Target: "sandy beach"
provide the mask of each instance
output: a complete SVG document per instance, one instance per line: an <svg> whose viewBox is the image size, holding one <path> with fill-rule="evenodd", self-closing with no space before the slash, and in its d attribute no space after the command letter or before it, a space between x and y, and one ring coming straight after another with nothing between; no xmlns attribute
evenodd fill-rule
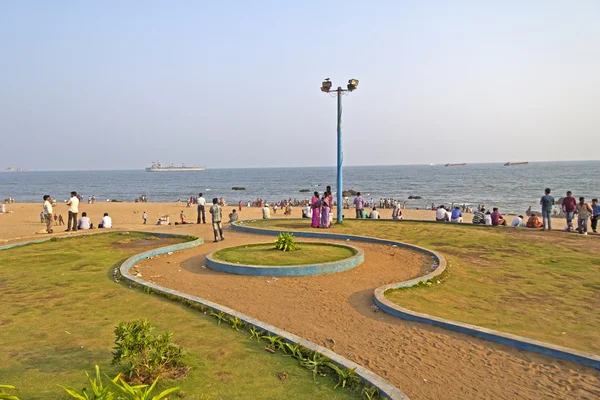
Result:
<svg viewBox="0 0 600 400"><path fill-rule="evenodd" d="M93 204L81 203L79 209L79 217L84 211L96 226L105 212L109 213L113 221L113 229L129 229L166 230L167 226L156 226L158 219L163 216L168 215L172 226L179 218L181 211L185 213L186 221L195 223L197 216L196 206L187 207L185 203L170 203L98 202ZM20 240L34 236L47 235L44 230L45 225L40 222L40 213L42 209L42 203L23 203L5 204L7 213L0 213L0 241ZM416 210L408 209L403 211L404 218L408 220L422 220L431 221L435 220L435 212L430 210ZM255 207L243 207L239 215L239 220L262 218L261 208ZM271 210L271 218L301 218L301 211L300 207L295 207L291 216L286 217L280 209L276 214ZM68 215L68 207L63 203L58 203L54 209L55 213L63 216L66 224ZM563 229L566 225L564 218L554 218L553 223L553 229ZM382 219L391 219L392 209L378 209ZM227 220L226 216L238 205L224 206L224 219ZM354 209L344 210L344 218L354 218ZM470 223L472 219L472 214L463 213L464 223ZM64 233L66 226L56 226L54 234ZM142 214L145 210L148 216L147 226L143 226ZM514 217L506 216L509 224ZM210 221L210 215L207 211L207 217Z"/></svg>

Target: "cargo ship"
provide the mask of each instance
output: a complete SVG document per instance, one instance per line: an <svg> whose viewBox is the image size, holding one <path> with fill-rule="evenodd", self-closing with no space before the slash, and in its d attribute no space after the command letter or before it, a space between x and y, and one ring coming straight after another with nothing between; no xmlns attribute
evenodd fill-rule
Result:
<svg viewBox="0 0 600 400"><path fill-rule="evenodd" d="M508 162L503 165L505 166L524 166L528 165L529 162Z"/></svg>
<svg viewBox="0 0 600 400"><path fill-rule="evenodd" d="M449 163L444 166L448 167L465 166L468 164L465 163Z"/></svg>
<svg viewBox="0 0 600 400"><path fill-rule="evenodd" d="M152 163L151 167L145 167L146 172L171 172L194 171L203 171L206 169L202 167L186 166L182 164L182 166L174 166L172 163L168 166L164 166L159 162L157 161Z"/></svg>

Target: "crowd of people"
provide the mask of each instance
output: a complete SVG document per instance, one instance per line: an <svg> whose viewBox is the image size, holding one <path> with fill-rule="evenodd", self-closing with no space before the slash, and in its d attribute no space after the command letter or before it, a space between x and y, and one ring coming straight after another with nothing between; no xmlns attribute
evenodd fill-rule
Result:
<svg viewBox="0 0 600 400"><path fill-rule="evenodd" d="M551 194L551 189L547 188L540 200L541 214L531 210L531 206L526 212L528 219L525 223L523 214L512 219L510 227L523 227L546 230L552 230L552 217L563 216L566 220L566 226L565 231L574 231L574 221L577 221L577 232L587 236L589 222L591 222L591 230L597 234L597 227L600 216L600 206L596 198L592 199L592 204L588 203L583 196L577 200L569 190L566 194L558 203ZM486 209L484 205L479 205L473 213L472 223L496 226L508 226L508 221L495 206L491 211ZM436 210L436 221L443 222L463 222L462 214L464 207L459 206L448 208L441 204Z"/></svg>
<svg viewBox="0 0 600 400"><path fill-rule="evenodd" d="M82 197L74 191L70 193L70 197L65 203L68 207L68 215L66 232L82 230L94 229L95 227L86 212L82 212L81 216L78 220L79 207ZM53 200L50 195L43 195L43 210L40 215L40 222L46 223L46 233L54 233L53 226L57 226L64 225L64 220L62 214L55 213L56 203L56 199ZM112 220L108 213L104 213L103 217L98 224L98 228L112 228ZM91 204L91 197L87 204Z"/></svg>

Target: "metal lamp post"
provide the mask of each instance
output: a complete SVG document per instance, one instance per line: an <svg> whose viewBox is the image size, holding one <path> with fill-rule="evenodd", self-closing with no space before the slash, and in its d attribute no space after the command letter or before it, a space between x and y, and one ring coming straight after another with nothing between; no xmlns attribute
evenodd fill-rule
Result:
<svg viewBox="0 0 600 400"><path fill-rule="evenodd" d="M341 131L342 123L342 94L346 92L352 92L357 88L359 81L356 79L350 79L348 82L347 89L342 89L342 87L338 87L335 91L337 94L337 222L340 223L343 221L343 181L342 166L343 162L342 141L342 129ZM332 84L329 78L327 78L322 82L321 91L326 93L330 93Z"/></svg>

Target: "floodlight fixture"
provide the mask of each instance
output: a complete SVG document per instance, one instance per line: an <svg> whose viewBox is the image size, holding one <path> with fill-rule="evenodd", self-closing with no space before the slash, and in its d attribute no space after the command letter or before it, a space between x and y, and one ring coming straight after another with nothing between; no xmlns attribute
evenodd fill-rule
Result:
<svg viewBox="0 0 600 400"><path fill-rule="evenodd" d="M356 90L359 82L357 79L349 79L347 87L348 91L352 92L352 91Z"/></svg>
<svg viewBox="0 0 600 400"><path fill-rule="evenodd" d="M328 93L330 91L332 84L328 77L322 83L321 91Z"/></svg>

